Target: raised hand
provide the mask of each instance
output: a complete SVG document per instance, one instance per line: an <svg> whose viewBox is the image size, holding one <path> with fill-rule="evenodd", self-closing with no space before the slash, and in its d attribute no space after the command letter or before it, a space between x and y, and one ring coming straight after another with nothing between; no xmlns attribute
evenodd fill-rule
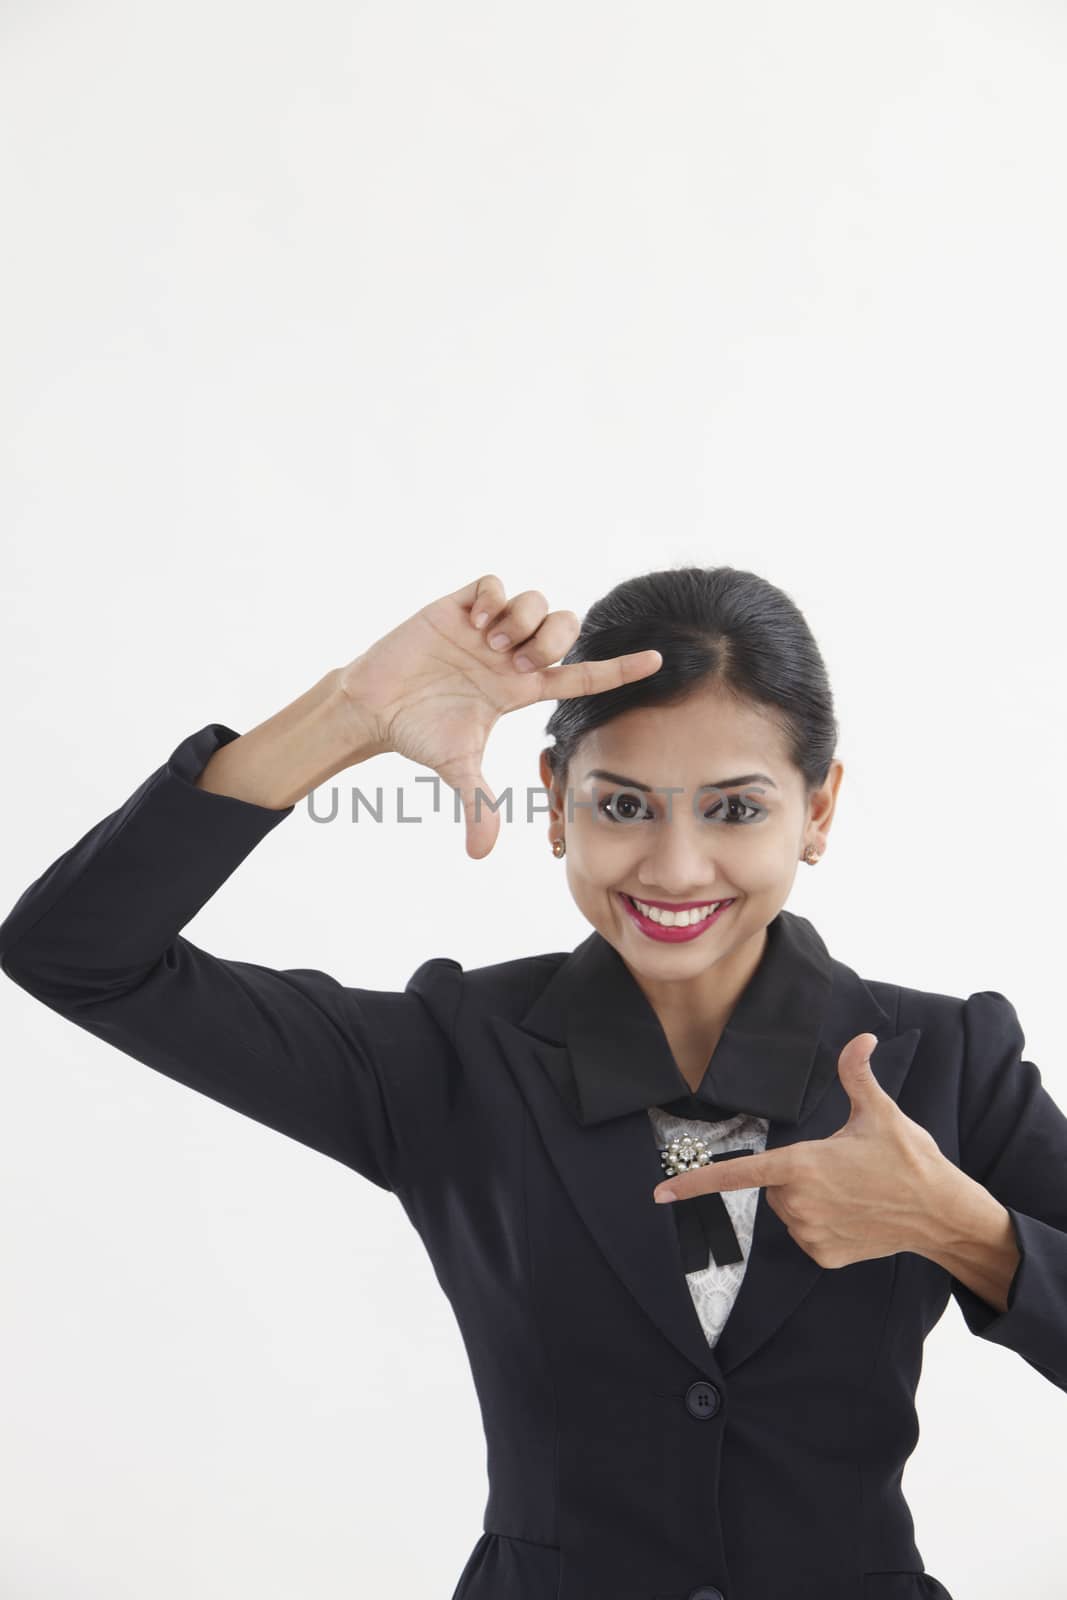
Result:
<svg viewBox="0 0 1067 1600"><path fill-rule="evenodd" d="M483 776L482 761L489 733L501 715L541 700L600 693L655 672L663 664L660 652L650 649L600 661L554 665L568 650L579 632L580 622L573 610L550 611L543 593L528 589L508 600L500 578L487 574L425 606L362 653L341 672L342 689L370 723L381 750L394 750L437 772L460 796L465 812L467 854L478 860L491 852L499 831L499 817L492 807L497 798ZM497 648L491 641L501 633L507 640ZM484 797L475 815L476 791Z"/></svg>

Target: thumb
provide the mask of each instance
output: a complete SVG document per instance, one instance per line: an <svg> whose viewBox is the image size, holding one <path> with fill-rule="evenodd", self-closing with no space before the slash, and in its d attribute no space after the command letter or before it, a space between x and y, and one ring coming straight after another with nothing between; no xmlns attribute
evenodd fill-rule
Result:
<svg viewBox="0 0 1067 1600"><path fill-rule="evenodd" d="M879 1042L876 1035L868 1032L856 1036L844 1046L839 1056L838 1068L839 1078L850 1100L853 1114L863 1109L876 1107L886 1100L892 1101L879 1084L870 1064L870 1058Z"/></svg>
<svg viewBox="0 0 1067 1600"><path fill-rule="evenodd" d="M482 859L492 851L499 834L500 824L496 797L487 782L478 761L457 764L440 773L459 796L465 816L467 855L473 859Z"/></svg>

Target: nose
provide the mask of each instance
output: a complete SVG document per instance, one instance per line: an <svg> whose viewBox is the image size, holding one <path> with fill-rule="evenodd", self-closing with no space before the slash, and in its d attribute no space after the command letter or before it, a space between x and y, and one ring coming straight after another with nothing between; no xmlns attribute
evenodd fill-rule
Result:
<svg viewBox="0 0 1067 1600"><path fill-rule="evenodd" d="M636 876L639 883L648 890L650 897L677 900L714 899L720 880L720 872L716 860L715 844L708 834L716 832L700 821L686 817L683 806L676 806L674 816L648 831L656 836L650 839Z"/></svg>

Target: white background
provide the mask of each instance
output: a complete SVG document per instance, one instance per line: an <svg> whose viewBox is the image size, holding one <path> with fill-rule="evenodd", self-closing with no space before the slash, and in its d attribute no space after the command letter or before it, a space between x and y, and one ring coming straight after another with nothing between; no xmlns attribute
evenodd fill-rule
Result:
<svg viewBox="0 0 1067 1600"><path fill-rule="evenodd" d="M1050 1092L1067 1107L1059 1011L1065 779L1063 602L1067 18L1056 3L627 3L282 5L193 0L179 7L10 2L0 23L3 613L4 911L30 881L206 721L249 729L426 602L488 571L579 613L621 577L680 561L750 567L791 593L816 631L837 695L845 778L828 854L789 899L861 975L960 995L991 987L1013 999ZM449 1595L480 1529L487 1485L480 1419L462 1342L423 1248L395 1199L313 1152L172 1082L74 1028L9 983L2 985L0 1591L14 1600L344 1600L356 1593ZM413 827L315 826L301 805L188 927L214 952L394 990L431 954L482 963L576 945L588 932L548 851L544 823L507 825L486 861L466 857L461 824ZM904 1475L923 1559L959 1600L1063 1594L1062 1462L1067 1397L1010 1352L970 1336L953 1302L926 1345L919 1446ZM498 726L484 768L494 791L535 783L548 701ZM418 769L389 755L361 777L408 785Z"/></svg>

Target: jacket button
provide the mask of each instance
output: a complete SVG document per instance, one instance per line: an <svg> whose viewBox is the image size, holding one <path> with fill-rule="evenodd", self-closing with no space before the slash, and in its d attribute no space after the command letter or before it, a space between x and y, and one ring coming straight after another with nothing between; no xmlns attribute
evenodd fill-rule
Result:
<svg viewBox="0 0 1067 1600"><path fill-rule="evenodd" d="M712 1586L703 1586L692 1590L687 1600L724 1600L724 1596L719 1588Z"/></svg>
<svg viewBox="0 0 1067 1600"><path fill-rule="evenodd" d="M686 1392L685 1399L686 1406L691 1415L702 1420L712 1417L720 1409L721 1397L718 1388L713 1384L702 1381L692 1383ZM723 1600L718 1590L712 1589L694 1591L688 1600Z"/></svg>

